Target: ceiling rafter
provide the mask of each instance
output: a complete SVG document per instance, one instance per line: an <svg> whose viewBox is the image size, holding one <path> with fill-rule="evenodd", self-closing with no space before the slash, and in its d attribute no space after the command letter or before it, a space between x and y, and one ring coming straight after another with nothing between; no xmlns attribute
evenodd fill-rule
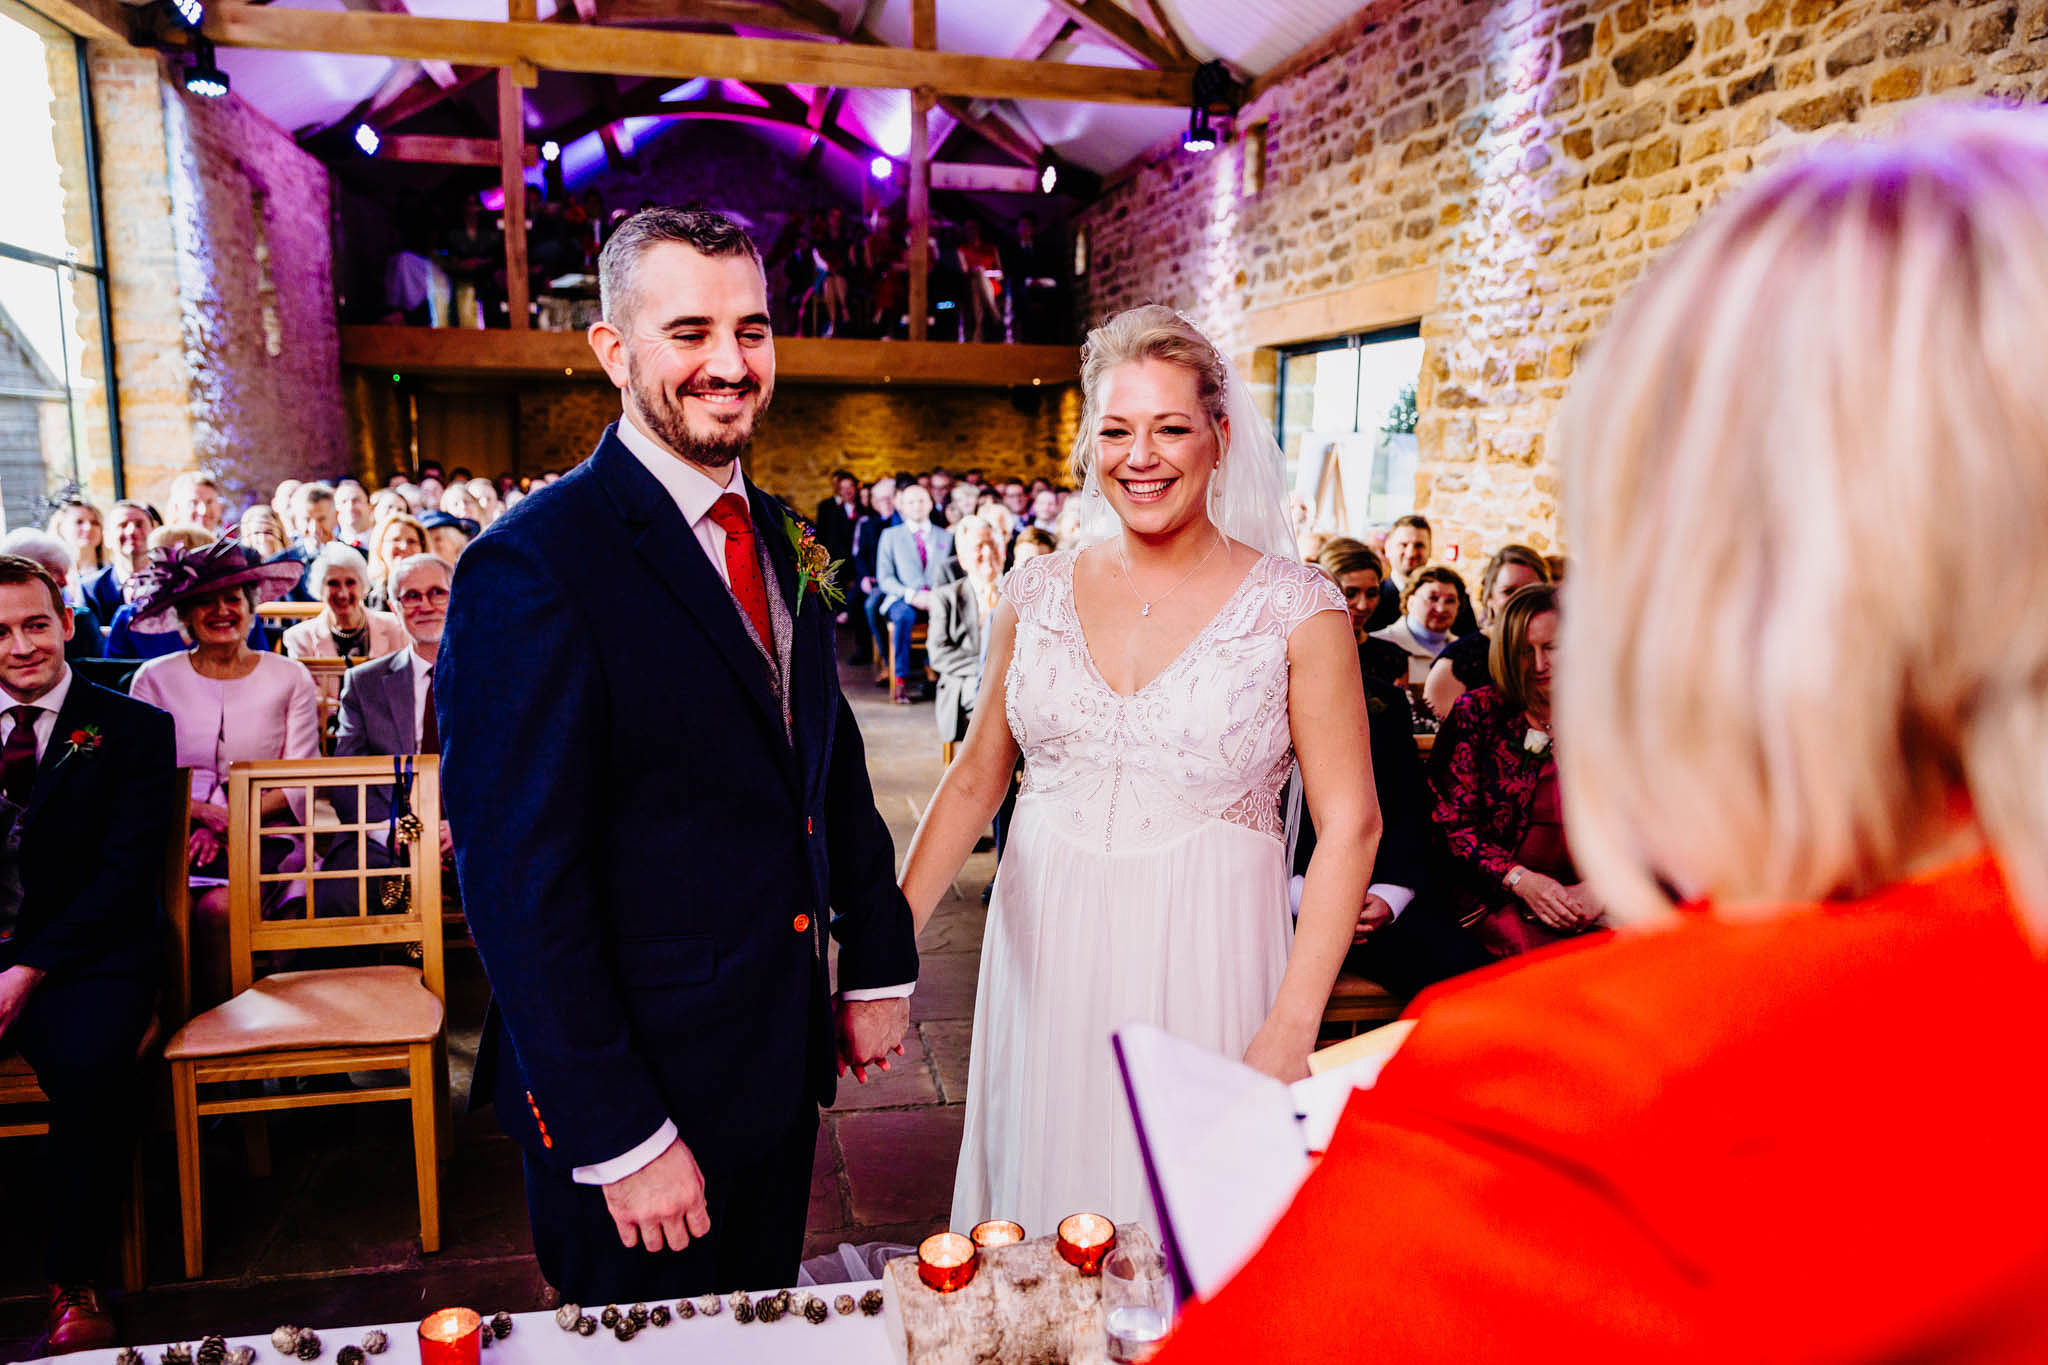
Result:
<svg viewBox="0 0 2048 1365"><path fill-rule="evenodd" d="M1044 0L1050 7L1072 19L1097 38L1145 65L1158 70L1186 66L1164 42L1113 0Z"/></svg>

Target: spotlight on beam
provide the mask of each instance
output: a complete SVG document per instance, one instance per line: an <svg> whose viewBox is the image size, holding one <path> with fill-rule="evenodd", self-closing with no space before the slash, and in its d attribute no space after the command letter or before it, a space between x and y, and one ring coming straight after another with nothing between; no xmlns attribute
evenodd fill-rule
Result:
<svg viewBox="0 0 2048 1365"><path fill-rule="evenodd" d="M204 10L203 0L169 0L170 9L180 24L188 28L195 30L203 26Z"/></svg>
<svg viewBox="0 0 2048 1365"><path fill-rule="evenodd" d="M1038 164L1038 183L1042 193L1049 195L1055 192L1060 180L1060 170L1057 159L1053 152L1049 148L1041 152Z"/></svg>
<svg viewBox="0 0 2048 1365"><path fill-rule="evenodd" d="M551 140L543 141L540 151L541 156L544 161L550 163L556 162L561 154L561 148L558 142Z"/></svg>
<svg viewBox="0 0 2048 1365"><path fill-rule="evenodd" d="M871 160L869 169L872 177L879 181L888 181L893 175L893 164L887 156L877 155Z"/></svg>
<svg viewBox="0 0 2048 1365"><path fill-rule="evenodd" d="M194 60L192 65L185 69L182 79L184 87L188 92L212 99L221 99L229 93L230 85L228 76L216 65L212 43L202 36L195 36L193 43Z"/></svg>
<svg viewBox="0 0 2048 1365"><path fill-rule="evenodd" d="M1192 112L1189 126L1183 137L1183 148L1192 152L1208 152L1216 147L1216 139L1206 111L1198 107Z"/></svg>
<svg viewBox="0 0 2048 1365"><path fill-rule="evenodd" d="M381 144L381 139L376 130L366 123L358 123L352 136L355 145L367 156L375 156Z"/></svg>
<svg viewBox="0 0 2048 1365"><path fill-rule="evenodd" d="M1189 126L1183 138L1183 149L1195 152L1206 152L1214 149L1219 141L1211 121L1211 117L1233 118L1242 103L1243 88L1222 61L1211 61L1198 68L1194 77Z"/></svg>

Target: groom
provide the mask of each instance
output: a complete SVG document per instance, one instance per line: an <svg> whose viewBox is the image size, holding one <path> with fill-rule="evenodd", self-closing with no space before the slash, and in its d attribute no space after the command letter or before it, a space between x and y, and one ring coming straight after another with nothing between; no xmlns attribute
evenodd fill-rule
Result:
<svg viewBox="0 0 2048 1365"><path fill-rule="evenodd" d="M717 214L655 208L623 221L599 261L603 316L589 338L625 409L584 465L522 503L465 552L457 574L434 688L464 908L494 989L471 1098L495 1099L502 1126L522 1145L535 1249L545 1278L570 1301L602 1305L796 1281L819 1115L845 1068L861 1077L900 1045L917 968L911 917L895 883L892 841L874 805L860 737L837 682L832 607L800 583L783 507L744 479L738 463L774 390L774 352L760 255L742 228ZM828 981L827 927L839 943L837 996Z"/></svg>

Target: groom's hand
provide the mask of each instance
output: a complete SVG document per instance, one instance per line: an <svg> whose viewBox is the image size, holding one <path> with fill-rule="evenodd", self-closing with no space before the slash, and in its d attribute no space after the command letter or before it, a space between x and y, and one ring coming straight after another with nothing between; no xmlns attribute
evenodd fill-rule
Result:
<svg viewBox="0 0 2048 1365"><path fill-rule="evenodd" d="M867 1081L867 1066L873 1064L885 1071L889 1069L888 1054L903 1055L901 1040L909 1024L909 997L879 999L838 1002L836 1019L839 1049L839 1074L843 1076L850 1068L862 1085Z"/></svg>
<svg viewBox="0 0 2048 1365"><path fill-rule="evenodd" d="M702 1173L686 1145L678 1138L651 1163L631 1175L603 1187L605 1201L625 1247L644 1246L648 1251L681 1250L695 1237L705 1237L711 1228Z"/></svg>

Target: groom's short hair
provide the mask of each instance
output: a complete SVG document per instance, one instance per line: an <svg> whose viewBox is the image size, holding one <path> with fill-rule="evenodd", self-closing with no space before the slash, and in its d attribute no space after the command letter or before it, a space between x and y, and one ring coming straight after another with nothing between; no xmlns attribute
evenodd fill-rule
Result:
<svg viewBox="0 0 2048 1365"><path fill-rule="evenodd" d="M622 327L637 302L632 277L641 257L649 247L666 242L682 244L709 258L748 256L765 275L761 254L744 227L727 216L709 211L657 206L635 212L622 221L605 244L598 261L602 318L616 327Z"/></svg>

